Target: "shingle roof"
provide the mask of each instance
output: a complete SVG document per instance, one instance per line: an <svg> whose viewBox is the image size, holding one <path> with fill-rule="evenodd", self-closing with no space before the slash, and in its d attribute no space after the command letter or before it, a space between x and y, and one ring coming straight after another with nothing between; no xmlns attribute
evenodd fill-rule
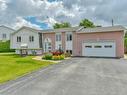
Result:
<svg viewBox="0 0 127 95"><path fill-rule="evenodd" d="M103 27L89 28L84 28L76 33L87 33L100 32L107 32L118 31L122 31L127 29L122 26L110 26L108 27Z"/></svg>
<svg viewBox="0 0 127 95"><path fill-rule="evenodd" d="M40 33L48 33L61 32L71 32L84 33L88 33L101 32L107 32L120 31L126 30L127 29L122 26L115 26L103 27L89 28L85 28L77 26L77 27L66 28L54 29L40 30L28 27L24 26L23 27L19 29L12 34L14 34L19 31L23 29L28 29L35 32Z"/></svg>
<svg viewBox="0 0 127 95"><path fill-rule="evenodd" d="M78 31L84 28L82 27L77 26L77 27L66 28L54 29L42 30L41 31L42 33L46 33L59 32L71 32Z"/></svg>
<svg viewBox="0 0 127 95"><path fill-rule="evenodd" d="M15 30L11 28L4 25L1 25L0 27L8 28L9 29L13 31L15 31Z"/></svg>

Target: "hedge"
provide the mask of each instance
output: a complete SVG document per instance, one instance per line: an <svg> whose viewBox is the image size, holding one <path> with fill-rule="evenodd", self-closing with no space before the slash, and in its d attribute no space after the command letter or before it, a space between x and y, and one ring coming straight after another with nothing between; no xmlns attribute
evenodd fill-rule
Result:
<svg viewBox="0 0 127 95"><path fill-rule="evenodd" d="M14 52L14 50L10 49L10 41L8 41L4 42L0 41L0 52Z"/></svg>

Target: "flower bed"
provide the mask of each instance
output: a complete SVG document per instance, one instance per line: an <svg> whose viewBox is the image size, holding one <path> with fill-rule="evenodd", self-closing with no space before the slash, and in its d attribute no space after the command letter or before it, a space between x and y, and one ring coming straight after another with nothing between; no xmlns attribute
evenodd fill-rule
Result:
<svg viewBox="0 0 127 95"><path fill-rule="evenodd" d="M64 60L65 58L64 54L60 55L54 55L50 53L45 54L42 58L42 59L49 60Z"/></svg>
<svg viewBox="0 0 127 95"><path fill-rule="evenodd" d="M43 55L42 59L49 60L64 60L66 56L67 57L70 57L72 55L62 52L64 51L57 51L53 52L44 54L44 57Z"/></svg>

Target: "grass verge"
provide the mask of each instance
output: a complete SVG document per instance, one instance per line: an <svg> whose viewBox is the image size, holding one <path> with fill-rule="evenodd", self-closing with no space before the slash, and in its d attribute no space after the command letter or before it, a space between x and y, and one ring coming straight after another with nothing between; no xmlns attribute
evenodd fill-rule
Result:
<svg viewBox="0 0 127 95"><path fill-rule="evenodd" d="M35 70L46 67L47 66L54 64L56 64L56 63L44 61L39 61L31 59L35 56L20 57L22 56L20 56L15 54L9 53L1 53L0 56L0 83L2 83L10 80L15 79L20 76L24 75Z"/></svg>

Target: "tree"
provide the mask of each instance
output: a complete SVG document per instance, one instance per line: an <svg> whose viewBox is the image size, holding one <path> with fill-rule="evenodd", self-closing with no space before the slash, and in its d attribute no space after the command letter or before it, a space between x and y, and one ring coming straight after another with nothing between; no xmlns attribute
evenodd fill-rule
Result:
<svg viewBox="0 0 127 95"><path fill-rule="evenodd" d="M88 27L92 28L95 27L94 23L87 19L83 19L80 23L79 26L83 26L85 28L90 28Z"/></svg>
<svg viewBox="0 0 127 95"><path fill-rule="evenodd" d="M124 43L125 53L127 53L127 33L126 31L124 39Z"/></svg>
<svg viewBox="0 0 127 95"><path fill-rule="evenodd" d="M127 38L127 32L125 32L125 38Z"/></svg>
<svg viewBox="0 0 127 95"><path fill-rule="evenodd" d="M64 23L55 23L53 27L55 28L53 29L64 28L71 27L71 24L67 22L62 22Z"/></svg>

